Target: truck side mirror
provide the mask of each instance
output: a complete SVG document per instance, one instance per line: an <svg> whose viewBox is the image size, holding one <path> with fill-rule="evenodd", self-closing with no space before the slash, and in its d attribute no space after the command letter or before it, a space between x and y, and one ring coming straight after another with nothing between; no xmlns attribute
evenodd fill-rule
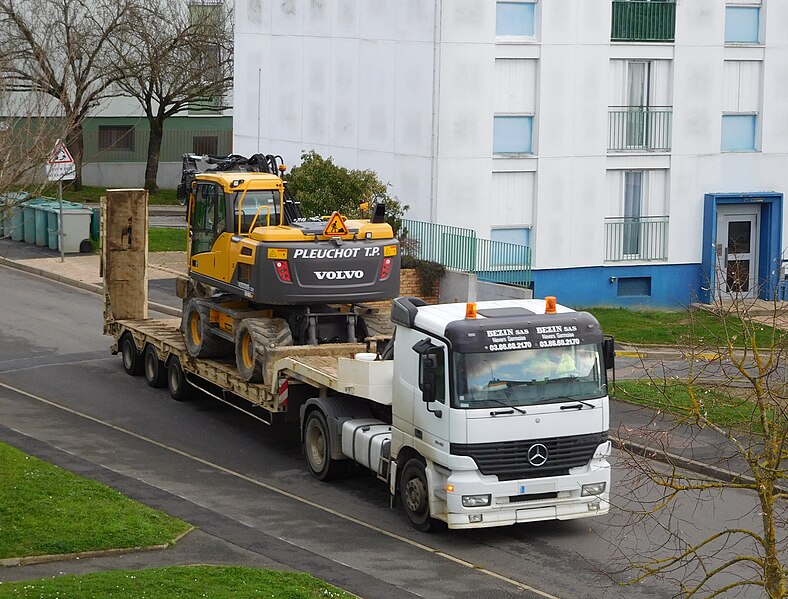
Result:
<svg viewBox="0 0 788 599"><path fill-rule="evenodd" d="M422 401L426 403L430 403L435 401L437 397L437 376L435 360L434 356L426 354L421 356L423 372L423 377L421 383L422 397Z"/></svg>
<svg viewBox="0 0 788 599"><path fill-rule="evenodd" d="M607 371L615 367L615 354L614 337L606 335L603 340L603 346L602 344L603 354L603 360Z"/></svg>

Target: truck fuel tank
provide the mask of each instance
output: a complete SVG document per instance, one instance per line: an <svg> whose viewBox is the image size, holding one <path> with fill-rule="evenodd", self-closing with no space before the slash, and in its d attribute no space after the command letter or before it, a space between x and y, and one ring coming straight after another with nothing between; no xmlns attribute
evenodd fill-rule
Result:
<svg viewBox="0 0 788 599"><path fill-rule="evenodd" d="M391 426L379 420L373 419L352 419L342 423L342 451L344 455L374 472L381 478L387 480L390 457Z"/></svg>

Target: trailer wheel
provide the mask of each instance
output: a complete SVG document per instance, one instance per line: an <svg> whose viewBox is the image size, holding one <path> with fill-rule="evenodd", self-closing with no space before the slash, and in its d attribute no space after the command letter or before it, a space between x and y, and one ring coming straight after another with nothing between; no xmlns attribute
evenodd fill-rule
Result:
<svg viewBox="0 0 788 599"><path fill-rule="evenodd" d="M400 499L407 518L413 527L423 532L429 532L432 527L432 521L429 510L429 488L424 465L418 458L412 458L406 462L402 472L399 489Z"/></svg>
<svg viewBox="0 0 788 599"><path fill-rule="evenodd" d="M193 393L193 387L186 379L181 363L177 356L171 356L168 362L167 369L167 385L171 398L177 401L186 401L190 399Z"/></svg>
<svg viewBox="0 0 788 599"><path fill-rule="evenodd" d="M143 369L143 360L141 354L137 349L132 335L127 332L121 337L120 346L123 366L127 374L134 376L141 374Z"/></svg>
<svg viewBox="0 0 788 599"><path fill-rule="evenodd" d="M258 383L263 382L263 375L266 353L268 348L293 345L292 334L286 320L279 318L249 318L241 321L236 333L235 350L236 362L239 373L244 380L251 383Z"/></svg>
<svg viewBox="0 0 788 599"><path fill-rule="evenodd" d="M182 323L185 345L190 355L199 358L217 358L232 355L232 343L214 334L210 325L210 305L196 298L191 298L186 303L183 310Z"/></svg>
<svg viewBox="0 0 788 599"><path fill-rule="evenodd" d="M306 455L308 467L313 476L319 480L324 481L340 478L346 475L352 463L348 460L335 460L331 458L331 446L330 431L324 416L319 410L314 410L307 416L304 428L303 437L304 451Z"/></svg>
<svg viewBox="0 0 788 599"><path fill-rule="evenodd" d="M157 388L164 387L167 383L167 371L163 363L159 358L156 348L152 344L147 344L143 354L144 368L144 372L147 383L152 387Z"/></svg>

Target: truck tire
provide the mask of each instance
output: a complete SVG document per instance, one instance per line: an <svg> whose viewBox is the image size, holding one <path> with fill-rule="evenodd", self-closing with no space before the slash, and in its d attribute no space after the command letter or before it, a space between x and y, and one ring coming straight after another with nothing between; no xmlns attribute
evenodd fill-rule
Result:
<svg viewBox="0 0 788 599"><path fill-rule="evenodd" d="M144 373L148 385L155 388L159 388L164 387L167 383L167 371L163 363L159 358L156 348L152 344L147 344L143 353Z"/></svg>
<svg viewBox="0 0 788 599"><path fill-rule="evenodd" d="M194 389L187 380L180 361L177 356L171 356L167 365L167 385L171 398L176 401L187 401L192 397Z"/></svg>
<svg viewBox="0 0 788 599"><path fill-rule="evenodd" d="M191 298L186 303L183 310L182 327L186 348L191 356L199 358L217 358L232 355L232 343L214 334L210 325L210 305L196 298Z"/></svg>
<svg viewBox="0 0 788 599"><path fill-rule="evenodd" d="M343 477L347 474L352 464L350 460L335 460L331 458L331 446L330 431L323 413L318 410L313 410L308 415L304 424L303 439L304 451L309 469L313 476L319 480L326 481Z"/></svg>
<svg viewBox="0 0 788 599"><path fill-rule="evenodd" d="M429 509L429 489L424 464L417 458L412 458L406 462L402 472L399 487L399 495L406 517L413 527L422 532L427 532L432 529L433 523Z"/></svg>
<svg viewBox="0 0 788 599"><path fill-rule="evenodd" d="M236 362L240 376L246 381L252 383L263 383L263 373L267 348L293 345L292 334L286 320L279 318L251 318L242 320L237 330L235 344L235 350Z"/></svg>
<svg viewBox="0 0 788 599"><path fill-rule="evenodd" d="M122 337L120 341L120 347L123 366L128 375L136 376L142 373L143 369L143 361L142 356L137 349L132 335L127 332Z"/></svg>

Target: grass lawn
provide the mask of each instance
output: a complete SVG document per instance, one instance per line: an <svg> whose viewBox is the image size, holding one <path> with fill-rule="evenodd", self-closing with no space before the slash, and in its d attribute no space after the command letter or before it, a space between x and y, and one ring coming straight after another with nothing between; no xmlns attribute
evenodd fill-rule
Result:
<svg viewBox="0 0 788 599"><path fill-rule="evenodd" d="M8 445L0 443L0 558L79 552L83 551L156 545L167 543L191 527L186 523L145 506L101 484L78 476L28 455Z"/></svg>
<svg viewBox="0 0 788 599"><path fill-rule="evenodd" d="M187 234L186 229L164 228L149 228L149 252L176 251L185 251L187 246Z"/></svg>
<svg viewBox="0 0 788 599"><path fill-rule="evenodd" d="M641 381L617 381L613 393L614 398L660 410L680 416L687 416L691 414L693 404L686 384L676 383L663 384L659 382ZM697 401L701 404L703 413L708 420L725 428L741 428L748 431L757 432L761 429L757 415L756 406L744 397L735 397L719 389L696 386L694 392ZM742 395L747 389L740 389L738 394Z"/></svg>
<svg viewBox="0 0 788 599"><path fill-rule="evenodd" d="M639 311L620 308L587 308L599 321L604 332L612 335L620 342L635 344L681 345L694 345L700 347L716 347L725 341L725 324L729 330L741 340L742 321L737 318L728 318L726 324L719 316L704 310L682 311ZM773 329L765 325L758 325L756 337L759 347L768 348L771 344Z"/></svg>
<svg viewBox="0 0 788 599"><path fill-rule="evenodd" d="M73 191L64 185L64 199L70 201L82 203L99 203L102 196L106 194L106 188L100 187L83 186L82 191ZM149 195L149 205L177 205L176 189L160 189L158 193ZM44 191L43 195L57 197L57 187L54 183L53 187Z"/></svg>
<svg viewBox="0 0 788 599"><path fill-rule="evenodd" d="M170 599L205 597L213 599L262 597L280 599L315 599L350 598L354 596L306 574L234 567L186 566L130 571L116 571L77 576L63 576L51 579L10 583L0 583L0 598L23 597L35 598L98 597L105 599L125 598Z"/></svg>

